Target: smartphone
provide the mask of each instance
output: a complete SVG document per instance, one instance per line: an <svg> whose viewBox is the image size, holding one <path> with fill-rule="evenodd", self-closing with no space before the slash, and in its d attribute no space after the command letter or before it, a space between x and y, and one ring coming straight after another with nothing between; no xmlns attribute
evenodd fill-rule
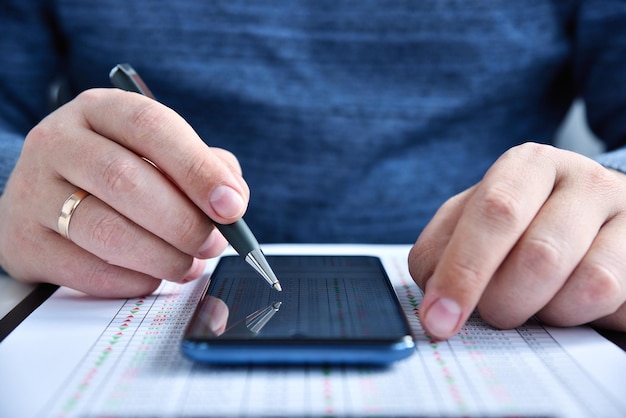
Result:
<svg viewBox="0 0 626 418"><path fill-rule="evenodd" d="M226 256L221 259L209 280L197 307L186 328L182 343L182 353L193 361L216 364L387 364L410 356L415 350L415 344L406 318L380 259L369 256L340 256L287 255L267 257L284 290L279 292L272 288L238 256Z"/></svg>

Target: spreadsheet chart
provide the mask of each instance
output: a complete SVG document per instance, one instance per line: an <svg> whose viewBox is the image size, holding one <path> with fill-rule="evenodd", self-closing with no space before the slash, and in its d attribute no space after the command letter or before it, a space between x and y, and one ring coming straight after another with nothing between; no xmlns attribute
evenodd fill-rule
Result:
<svg viewBox="0 0 626 418"><path fill-rule="evenodd" d="M84 301L84 307L106 305L100 316L100 330L87 349L58 383L47 391L39 413L46 416L67 417L112 416L226 416L483 416L487 415L542 416L624 416L624 404L589 375L542 324L533 320L514 330L496 330L474 315L456 336L446 341L432 341L422 330L419 320L420 291L408 274L405 253L394 251L380 254L418 344L414 355L387 368L356 366L208 366L194 363L181 356L180 345L183 332L204 288L202 280L183 286L166 282L152 295L114 302ZM41 307L43 317L48 307L67 299L81 305L61 290ZM64 332L71 333L72 322L68 321ZM111 311L111 317L104 322L107 310Z"/></svg>

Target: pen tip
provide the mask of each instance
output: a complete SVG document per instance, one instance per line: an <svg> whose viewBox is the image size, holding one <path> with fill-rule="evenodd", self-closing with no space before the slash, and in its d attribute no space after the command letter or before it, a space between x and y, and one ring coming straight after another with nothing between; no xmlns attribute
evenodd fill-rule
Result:
<svg viewBox="0 0 626 418"><path fill-rule="evenodd" d="M280 292L281 290L282 292L282 288L279 282L275 282L273 285L273 288Z"/></svg>

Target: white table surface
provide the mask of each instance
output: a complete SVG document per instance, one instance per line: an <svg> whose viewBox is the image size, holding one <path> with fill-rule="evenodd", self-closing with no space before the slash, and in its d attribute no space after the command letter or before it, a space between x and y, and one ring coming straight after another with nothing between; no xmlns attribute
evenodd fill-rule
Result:
<svg viewBox="0 0 626 418"><path fill-rule="evenodd" d="M4 317L9 312L29 294L35 289L36 285L19 282L5 275L0 274L0 318Z"/></svg>

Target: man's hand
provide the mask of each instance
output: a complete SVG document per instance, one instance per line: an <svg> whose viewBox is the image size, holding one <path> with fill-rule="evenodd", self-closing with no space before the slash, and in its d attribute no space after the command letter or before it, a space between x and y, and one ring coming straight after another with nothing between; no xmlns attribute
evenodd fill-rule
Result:
<svg viewBox="0 0 626 418"><path fill-rule="evenodd" d="M454 335L476 307L488 323L499 328L511 328L522 324L535 313L545 323L560 326L572 326L591 322L619 330L626 330L626 175L603 167L591 160L580 155L548 146L528 143L514 148L502 155L477 185L452 198L443 205L418 239L409 256L409 267L414 280L425 292L420 309L421 320L427 334L443 340Z"/></svg>
<svg viewBox="0 0 626 418"><path fill-rule="evenodd" d="M0 263L9 274L24 281L47 281L102 296L133 296L149 293L157 287L161 279L183 282L200 276L204 268L203 259L219 255L227 243L211 222L232 223L245 213L249 192L236 159L226 151L207 147L190 126L176 113L155 101L137 94L113 89L100 89L85 92L47 117L28 134L20 158L0 199ZM59 234L57 223L63 202L79 188L89 193L77 207L69 225L70 241Z"/></svg>

